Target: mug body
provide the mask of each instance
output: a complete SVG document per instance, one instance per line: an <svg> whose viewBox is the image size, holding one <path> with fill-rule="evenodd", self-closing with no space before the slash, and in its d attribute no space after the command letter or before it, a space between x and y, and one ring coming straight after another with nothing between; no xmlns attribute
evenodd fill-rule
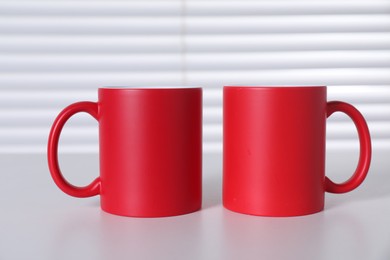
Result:
<svg viewBox="0 0 390 260"><path fill-rule="evenodd" d="M327 108L326 93L326 87L252 87L230 86L224 87L223 98L223 203L227 209L241 213L266 216L292 216L309 214L321 211L324 207L325 149Z"/></svg>
<svg viewBox="0 0 390 260"><path fill-rule="evenodd" d="M119 215L142 217L154 217L171 216L189 213L200 209L201 205L202 161L202 88L99 88L98 110L100 157L101 207L104 211Z"/></svg>

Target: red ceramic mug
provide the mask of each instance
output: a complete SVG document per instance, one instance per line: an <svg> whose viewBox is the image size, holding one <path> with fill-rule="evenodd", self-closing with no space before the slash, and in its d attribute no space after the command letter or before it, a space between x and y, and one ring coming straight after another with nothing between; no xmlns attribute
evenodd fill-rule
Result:
<svg viewBox="0 0 390 260"><path fill-rule="evenodd" d="M365 178L369 168L371 157L371 143L369 131L366 123L360 112L350 104L338 101L327 102L327 90L326 86L310 87L251 87L229 86L223 89L223 203L226 208L241 213L266 216L294 216L314 213L324 210L324 192L339 193L349 192L361 184ZM350 179L340 184L335 183L325 176L325 160L326 118L338 111L346 113L356 125L360 142L360 155L357 169Z"/></svg>
<svg viewBox="0 0 390 260"><path fill-rule="evenodd" d="M101 208L105 211L117 215L141 217L160 217L184 214L199 210L201 206L202 158L202 88L180 88L100 88L98 92L98 102L78 102L67 107L57 116L50 133L48 143L48 162L50 171L54 181L60 189L71 196L80 197L101 196ZM61 130L68 119L77 112L86 112L95 118L99 123L100 176L89 185L84 187L76 187L66 181L60 170L58 160L58 143Z"/></svg>

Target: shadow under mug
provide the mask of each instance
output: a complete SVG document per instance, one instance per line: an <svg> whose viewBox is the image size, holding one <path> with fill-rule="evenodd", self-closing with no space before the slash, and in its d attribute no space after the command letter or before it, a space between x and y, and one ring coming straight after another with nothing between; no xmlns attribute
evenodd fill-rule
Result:
<svg viewBox="0 0 390 260"><path fill-rule="evenodd" d="M60 189L71 196L80 197L88 197L101 194L101 208L108 213L126 216L143 217L159 217L179 215L196 211L201 208L202 154L202 88L172 87L167 88L98 88L98 102L79 102L66 107L56 118L50 132L48 143L48 163L52 178ZM60 170L58 160L58 142L63 126L70 117L79 112L87 112L99 122L100 176L89 185L84 187L77 187L66 181Z"/></svg>
<svg viewBox="0 0 390 260"><path fill-rule="evenodd" d="M273 216L293 216L310 214L322 211L324 207L324 192L339 193L349 192L359 186L365 178L369 168L371 159L371 142L369 130L365 120L359 111L351 105L340 101L327 102L327 90L326 86L300 87L260 87L226 86L223 92L223 203L226 208L233 211L252 215ZM326 118L338 111L343 112L351 118L357 127L360 143L360 155L357 169L350 179L340 184L335 183L325 176L325 166Z"/></svg>

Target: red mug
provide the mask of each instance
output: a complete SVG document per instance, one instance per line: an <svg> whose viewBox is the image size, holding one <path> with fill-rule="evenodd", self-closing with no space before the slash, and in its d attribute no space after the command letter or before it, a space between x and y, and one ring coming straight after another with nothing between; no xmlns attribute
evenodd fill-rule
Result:
<svg viewBox="0 0 390 260"><path fill-rule="evenodd" d="M202 88L173 88L99 88L98 95L98 102L79 102L66 107L55 120L50 133L48 143L48 163L52 178L60 189L71 196L80 197L101 196L101 209L107 212L118 215L140 217L160 217L171 216L189 213L199 210L201 206L202 160ZM87 112L99 122L100 176L89 185L84 187L76 187L66 181L60 170L58 160L58 143L61 130L68 119L77 112Z"/></svg>
<svg viewBox="0 0 390 260"><path fill-rule="evenodd" d="M369 169L371 158L371 143L369 130L366 121L358 110L351 105L340 101L327 102L327 90L326 86L310 87L256 87L226 86L223 92L223 203L226 208L233 211L246 214L265 216L295 216L315 213L324 210L324 192L339 193L349 192L359 186L365 178ZM326 118L338 111L346 113L356 125L360 142L360 155L357 169L350 179L340 184L335 183L325 176L325 162Z"/></svg>

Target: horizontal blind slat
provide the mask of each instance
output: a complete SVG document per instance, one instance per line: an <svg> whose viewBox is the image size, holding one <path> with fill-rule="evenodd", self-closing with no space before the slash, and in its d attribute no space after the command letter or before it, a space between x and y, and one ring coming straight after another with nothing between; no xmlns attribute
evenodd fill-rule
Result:
<svg viewBox="0 0 390 260"><path fill-rule="evenodd" d="M235 70L239 71L244 70L263 69L270 70L274 69L317 68L349 68L390 67L390 50L388 51L333 51L311 52L267 53L220 53L190 54L186 55L186 69L191 70ZM136 71L154 71L158 70L162 71L177 70L181 69L182 60L179 54L141 54L125 55L120 55L0 55L0 70L3 72L59 72L65 71L69 72L73 71L77 72L98 71L125 71L129 72Z"/></svg>
<svg viewBox="0 0 390 260"><path fill-rule="evenodd" d="M390 67L390 50L388 51L319 51L315 52L311 51L301 52L275 52L269 53L265 52L261 53L218 53L186 54L186 60L187 64L185 69L192 70L232 70L237 71L261 69L265 70L280 69L311 68L309 69L324 68L351 68Z"/></svg>
<svg viewBox="0 0 390 260"><path fill-rule="evenodd" d="M146 15L165 16L177 15L181 12L179 0L172 0L164 1L160 0L156 1L151 0L145 1L137 1L134 0L130 1L14 1L0 2L0 15L3 16L67 16L71 15L74 16L137 16L141 17Z"/></svg>
<svg viewBox="0 0 390 260"><path fill-rule="evenodd" d="M287 34L271 35L240 35L240 38L234 35L187 35L184 40L186 47L186 52L190 53L195 52L217 53L224 52L249 52L280 51L357 50L390 50L390 32L387 33L329 33L297 34L291 35ZM153 53L176 52L181 51L181 38L177 35L148 35L144 36L140 35L113 35L109 37L96 35L54 35L50 36L46 35L1 35L0 48L0 53L30 54L37 53L52 53L57 55L62 53L79 54L84 54L97 53L101 54L118 53Z"/></svg>
<svg viewBox="0 0 390 260"><path fill-rule="evenodd" d="M142 35L153 34L158 35L175 34L179 34L181 31L180 17L130 17L80 17L39 17L13 16L11 17L0 17L0 34L52 34L56 35L61 34L79 34L88 35L101 34L105 35L136 34Z"/></svg>
<svg viewBox="0 0 390 260"><path fill-rule="evenodd" d="M388 13L390 8L390 3L387 1L380 1L376 0L370 1L347 1L343 0L339 1L272 1L241 1L237 0L231 1L208 1L190 0L186 2L186 14L193 16L211 16L242 15L273 15L271 16L306 14L311 15L315 14L319 15L326 14L381 14Z"/></svg>
<svg viewBox="0 0 390 260"><path fill-rule="evenodd" d="M209 16L230 15L240 14L243 15L285 15L308 14L379 14L388 12L390 5L388 1L354 1L352 5L350 1L288 1L224 1L222 5L220 1L191 1L186 0L186 14L198 16L205 15ZM82 16L95 15L104 16L111 15L120 16L124 15L139 16L152 14L157 16L172 15L180 12L180 1L138 1L133 0L131 1L57 1L53 2L43 1L22 1L0 2L0 15L17 15L32 16L41 15L39 16L54 15L58 16L67 15Z"/></svg>
<svg viewBox="0 0 390 260"><path fill-rule="evenodd" d="M291 33L348 32L386 32L390 31L390 17L387 15L337 15L321 16L321 20L317 16L307 15L305 16L290 16L283 19L279 17L275 16L266 17L262 16L258 17L257 16L249 17L245 16L223 17L186 17L185 21L187 34L236 34L237 36L241 34L268 34Z"/></svg>
<svg viewBox="0 0 390 260"><path fill-rule="evenodd" d="M148 86L155 85L159 86L164 85L182 85L182 76L180 75L180 71L174 72L154 72L140 72L126 73L122 72L76 73L78 72L70 73L5 73L0 73L0 89L10 89L14 88L27 89L41 89L46 88L50 89L54 87L72 89L95 89L99 87L110 86Z"/></svg>
<svg viewBox="0 0 390 260"><path fill-rule="evenodd" d="M337 68L333 69L297 69L252 71L248 70L242 71L221 71L221 70L209 72L210 71L187 71L186 76L187 83L191 85L201 85L215 87L226 85L239 85L243 84L252 85L334 85L390 85L390 74L388 68L356 68L352 69L342 68Z"/></svg>
<svg viewBox="0 0 390 260"><path fill-rule="evenodd" d="M0 44L0 53L31 54L37 53L42 54L47 54L51 53L56 55L65 54L78 54L82 55L89 54L98 54L133 53L141 54L140 53L150 54L159 53L173 53L177 54L181 49L181 40L179 35L117 35L104 36L94 35L41 35L37 34L31 35L6 35L2 34Z"/></svg>
<svg viewBox="0 0 390 260"><path fill-rule="evenodd" d="M140 71L144 72L151 71L181 71L181 56L177 53L173 53L171 54L157 54L107 55L71 55L67 54L63 55L0 55L0 69L3 73L12 72L75 72L79 73L91 71L95 72L100 71L106 72L110 71L130 73L134 71Z"/></svg>
<svg viewBox="0 0 390 260"><path fill-rule="evenodd" d="M198 85L206 87L219 87L225 85L247 84L252 85L256 84L263 85L369 85L390 85L390 76L388 68L356 68L352 69L342 68L340 69L297 69L281 70L233 71L187 71L186 78L188 85ZM157 72L109 73L105 72L95 73L87 72L89 73L0 73L0 89L9 89L13 87L32 88L49 88L54 86L58 87L78 88L95 88L103 86L111 86L116 85L120 86L133 85L181 85L181 76L179 72ZM28 84L25 83L28 78Z"/></svg>
<svg viewBox="0 0 390 260"><path fill-rule="evenodd" d="M262 52L266 51L270 52L279 51L294 51L333 50L390 50L390 32L370 33L355 32L341 33L321 33L315 32L308 34L303 33L291 34L241 34L238 36L234 34L206 35L187 35L185 39L186 49L187 53L200 52L214 53L227 52Z"/></svg>

